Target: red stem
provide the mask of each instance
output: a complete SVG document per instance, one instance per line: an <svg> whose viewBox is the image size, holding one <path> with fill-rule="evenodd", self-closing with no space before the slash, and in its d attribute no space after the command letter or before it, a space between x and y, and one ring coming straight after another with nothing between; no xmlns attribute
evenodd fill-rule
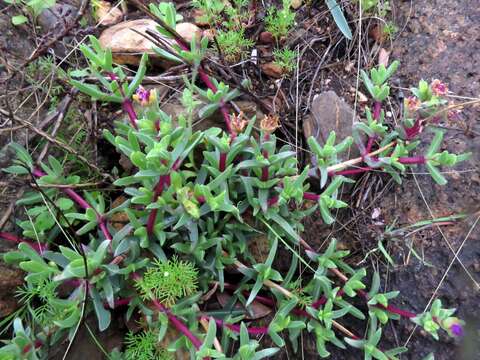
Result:
<svg viewBox="0 0 480 360"><path fill-rule="evenodd" d="M400 309L392 305L384 306L380 304L377 304L376 307L386 310L392 313L397 314L403 317L410 318L416 317L418 315L412 312ZM358 290L357 293L361 296L367 301L369 300L369 296L366 292L362 290Z"/></svg>
<svg viewBox="0 0 480 360"><path fill-rule="evenodd" d="M235 135L231 128L231 120L226 105L222 99L220 102L220 110L225 122L226 127L229 134L234 137ZM204 83L207 87L215 93L217 90L215 86L211 81L209 77L201 66L198 69L198 73L200 78Z"/></svg>
<svg viewBox="0 0 480 360"><path fill-rule="evenodd" d="M43 253L47 248L47 244L35 243L19 237L13 234L5 232L0 232L0 238L4 239L4 240L18 244L21 243L26 243L36 251L39 253Z"/></svg>
<svg viewBox="0 0 480 360"><path fill-rule="evenodd" d="M369 137L365 151L365 155L370 153L375 140L375 136L371 136L373 137Z"/></svg>
<svg viewBox="0 0 480 360"><path fill-rule="evenodd" d="M158 310L166 314L170 322L174 325L176 329L188 338L197 350L201 347L202 343L189 329L189 328L182 323L176 316L171 313L172 312L157 300L154 298L153 303ZM141 277L138 273L134 272L130 276L136 281L140 281Z"/></svg>
<svg viewBox="0 0 480 360"><path fill-rule="evenodd" d="M380 308L407 318L412 318L417 316L416 314L405 310L400 309L390 304L386 307L380 304L377 304L376 307ZM300 244L308 251L315 253L317 253L307 242L302 239L301 238ZM361 290L359 290L355 291L367 301L369 300L369 296L368 295L365 291ZM338 295L343 294L343 290L338 291Z"/></svg>
<svg viewBox="0 0 480 360"><path fill-rule="evenodd" d="M238 333L240 332L240 326L233 324L227 324L222 320L212 317L219 326L224 326ZM258 335L259 334L266 334L268 331L268 327L248 327L247 329L250 334ZM114 308L127 305L131 302L131 298L122 298L114 301ZM166 307L156 300L154 300L154 304L159 310L163 312L167 312L167 317L169 311ZM104 306L106 308L111 308L105 301ZM201 316L198 317L201 318Z"/></svg>
<svg viewBox="0 0 480 360"><path fill-rule="evenodd" d="M38 339L34 341L34 348L36 349L40 348L43 344L41 340ZM30 344L24 347L22 351L23 354L27 354L32 348L32 345Z"/></svg>
<svg viewBox="0 0 480 360"><path fill-rule="evenodd" d="M407 140L410 140L414 138L421 132L423 127L420 119L416 119L416 120L412 127L408 128L404 126L404 130L406 134Z"/></svg>
<svg viewBox="0 0 480 360"><path fill-rule="evenodd" d="M225 172L226 164L227 154L225 153L220 153L219 162L219 171L223 172L224 170Z"/></svg>
<svg viewBox="0 0 480 360"><path fill-rule="evenodd" d="M108 229L105 219L104 220L103 216L100 216L99 220L99 227L107 240L112 241L113 239L112 235L111 234ZM98 220L98 215L97 218Z"/></svg>
<svg viewBox="0 0 480 360"><path fill-rule="evenodd" d="M226 105L222 99L220 102L220 110L224 119L227 130L231 137L234 138L235 134L231 128L231 120ZM199 76L206 86L215 93L217 90L215 86L210 79L208 75L205 71L202 66L199 66L198 71ZM179 38L175 37L175 40L181 49L188 51L190 51L189 46Z"/></svg>
<svg viewBox="0 0 480 360"><path fill-rule="evenodd" d="M154 191L153 202L156 202L159 196L162 194L165 187L170 185L170 175L164 175L160 176L159 181L156 186ZM150 235L153 233L156 218L158 211L158 209L153 209L150 213L147 220L147 234Z"/></svg>
<svg viewBox="0 0 480 360"><path fill-rule="evenodd" d="M123 109L127 114L129 118L130 122L132 126L135 130L138 130L137 122L138 118L135 112L132 101L129 99L125 99L122 104L122 107Z"/></svg>
<svg viewBox="0 0 480 360"><path fill-rule="evenodd" d="M157 300L156 299L152 302L158 310L162 312L166 313L169 320L175 327L175 328L190 340L197 350L201 347L202 343L189 329L189 328L180 321L176 316L172 314L170 310L168 309Z"/></svg>
<svg viewBox="0 0 480 360"><path fill-rule="evenodd" d="M73 190L68 188L61 190L66 194L80 206L81 208L86 210L87 209L92 207L78 194Z"/></svg>
<svg viewBox="0 0 480 360"><path fill-rule="evenodd" d="M269 199L268 199L267 203L268 207L270 207L276 205L279 199L279 197L277 196L275 196L273 197Z"/></svg>
<svg viewBox="0 0 480 360"><path fill-rule="evenodd" d="M269 177L269 171L268 166L266 166L262 168L261 182L262 181L268 181Z"/></svg>
<svg viewBox="0 0 480 360"><path fill-rule="evenodd" d="M413 157L401 157L397 160L402 164L424 164L426 163L426 159L425 156L417 156Z"/></svg>
<svg viewBox="0 0 480 360"><path fill-rule="evenodd" d="M304 192L303 197L305 200L318 201L320 197L320 196L314 193L306 192Z"/></svg>
<svg viewBox="0 0 480 360"><path fill-rule="evenodd" d="M114 305L112 309L123 306L127 305L131 302L131 298L124 298L120 299L114 300ZM111 308L108 303L109 302L104 302L104 308L108 309Z"/></svg>
<svg viewBox="0 0 480 360"><path fill-rule="evenodd" d="M377 101L374 104L373 115L372 115L374 120L379 120L381 112L381 102Z"/></svg>
<svg viewBox="0 0 480 360"><path fill-rule="evenodd" d="M330 176L337 175L353 175L361 173L367 172L374 169L371 167L359 167L359 168L343 170L342 171L332 172L329 173Z"/></svg>

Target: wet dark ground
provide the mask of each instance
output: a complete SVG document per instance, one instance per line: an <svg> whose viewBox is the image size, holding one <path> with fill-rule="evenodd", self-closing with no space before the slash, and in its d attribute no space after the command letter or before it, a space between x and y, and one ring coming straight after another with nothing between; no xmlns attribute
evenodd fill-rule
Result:
<svg viewBox="0 0 480 360"><path fill-rule="evenodd" d="M430 352L435 353L435 359L480 359L480 287L480 226L477 222L480 212L480 107L466 107L457 121L446 123L446 150L458 152L473 152L473 157L448 176L448 183L444 188L434 184L430 177L419 174L415 178L410 178L400 187L396 186L380 201L380 207L385 215L385 222L389 223L398 218L398 224L410 224L420 220L457 214L469 214L467 219L452 226L442 227L443 235L435 228L419 234L413 240L417 249L423 248L425 260L434 266L426 267L413 257L409 263L390 273L389 288L402 291L403 306L420 313L434 295L441 299L445 306L458 308L458 315L467 322L465 339L457 343L442 338L438 343L417 329L408 344L409 352L403 359L421 359ZM456 95L467 97L480 97L480 89L480 0L447 1L443 0L421 0L412 2L394 2L399 25L406 24L405 30L394 44L392 57L402 60L399 81L406 87L422 78L429 80L437 78L449 83L449 89ZM398 342L404 345L412 330L412 325L403 323L395 327ZM470 100L458 98L455 102L465 102ZM458 260L454 260L454 253L458 252ZM396 258L404 257L400 252Z"/></svg>
<svg viewBox="0 0 480 360"><path fill-rule="evenodd" d="M382 220L386 225L397 221L397 228L423 220L457 214L469 214L466 220L442 228L443 236L436 227L420 232L412 236L414 249L433 267L426 266L412 255L408 258L408 247L400 241L391 251L398 267L388 272L388 290L400 290L401 294L396 303L400 307L416 312L422 312L433 297L441 299L445 307L458 307L458 316L466 321L466 336L461 342L441 337L439 343L407 321L402 321L388 327L383 339L386 348L406 344L409 350L401 359L420 359L432 352L437 360L464 359L480 359L480 287L480 226L477 222L480 212L480 107L465 107L458 120L442 124L446 129L445 148L453 152L473 152L473 157L447 176L449 183L443 187L437 185L419 168L415 177L409 176L401 186L393 185L373 207L379 208ZM480 97L480 0L447 1L443 0L421 0L412 2L404 1L391 2L394 7L396 22L403 31L393 44L391 58L401 60L397 85L408 88L423 78L428 81L437 78L449 84L450 91L456 95L466 97ZM359 359L357 355L338 354L335 359ZM456 103L469 101L469 99L452 98ZM458 251L458 260L454 260L453 253ZM368 237L363 243L368 244Z"/></svg>

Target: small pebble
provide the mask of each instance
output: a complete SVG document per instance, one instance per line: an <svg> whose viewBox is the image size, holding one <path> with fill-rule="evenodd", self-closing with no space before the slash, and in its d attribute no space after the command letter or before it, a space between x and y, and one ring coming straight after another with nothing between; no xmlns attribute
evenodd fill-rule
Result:
<svg viewBox="0 0 480 360"><path fill-rule="evenodd" d="M301 7L302 5L302 0L291 0L291 6L293 9L297 9Z"/></svg>

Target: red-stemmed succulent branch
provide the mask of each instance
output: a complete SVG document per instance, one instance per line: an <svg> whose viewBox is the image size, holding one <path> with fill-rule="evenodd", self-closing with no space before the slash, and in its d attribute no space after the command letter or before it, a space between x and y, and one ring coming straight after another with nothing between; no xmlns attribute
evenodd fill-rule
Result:
<svg viewBox="0 0 480 360"><path fill-rule="evenodd" d="M417 316L417 314L404 310L398 308L394 306L389 304L386 306L379 304L374 305L374 306L388 311L394 314L396 314L406 318L413 318ZM348 277L335 268L329 268L329 270L341 280L346 283L348 281ZM314 254L318 254L305 240L301 239L299 243L304 247L304 249ZM368 302L370 300L368 295L364 290L358 289L360 290L355 291L363 298Z"/></svg>
<svg viewBox="0 0 480 360"><path fill-rule="evenodd" d="M412 157L402 157L398 158L398 162L402 164L425 164L427 160L425 156L416 156Z"/></svg>
<svg viewBox="0 0 480 360"><path fill-rule="evenodd" d="M202 345L202 341L195 336L185 324L172 313L170 309L169 309L159 301L156 299L152 299L152 302L156 309L161 312L166 314L169 320L179 332L189 339L192 344L198 350ZM138 282L141 281L141 276L136 273L132 273L131 275L134 280Z"/></svg>
<svg viewBox="0 0 480 360"><path fill-rule="evenodd" d="M417 316L418 315L414 313L406 310L400 309L394 306L389 304L386 306L384 306L380 304L376 304L375 306L388 311L391 313L399 315L406 318L413 318ZM343 274L342 272L335 268L331 268L333 269L328 269L333 273L340 279L344 282L348 282L348 277ZM363 298L368 302L370 299L368 294L363 290L359 289L359 290L355 291Z"/></svg>
<svg viewBox="0 0 480 360"><path fill-rule="evenodd" d="M355 175L363 173L370 171L374 169L373 167L368 166L366 167L359 167L354 169L340 170L342 171L332 172L327 173L331 176L340 175L347 176L351 175Z"/></svg>
<svg viewBox="0 0 480 360"><path fill-rule="evenodd" d="M94 208L82 197L71 188L61 188L61 191L65 193L68 196L84 210L89 209L93 209L96 215L98 225L103 234L107 240L112 241L112 236L107 226L106 219L103 214L98 213L98 211ZM31 174L38 178L46 175L44 172L38 169L34 169Z"/></svg>
<svg viewBox="0 0 480 360"><path fill-rule="evenodd" d="M187 51L191 50L188 42L171 27L167 23L150 12L148 8L139 2L138 1L134 1L138 7L142 9L146 13L153 19L159 23L161 27L165 29L173 38L176 43L182 50ZM205 70L201 62L197 70L200 78L207 88L214 92L218 92L216 87ZM226 127L229 134L233 137L235 137L235 134L232 130L230 117L227 106L222 99L220 102L220 110L225 122ZM147 31L148 35L150 33Z"/></svg>
<svg viewBox="0 0 480 360"><path fill-rule="evenodd" d="M165 188L166 187L170 186L170 175L161 175L159 181L155 187L154 192L153 198L153 202L156 202L158 198L163 192ZM152 209L152 210L149 215L147 221L147 234L149 235L153 234L154 227L156 218L158 211L158 209Z"/></svg>
<svg viewBox="0 0 480 360"><path fill-rule="evenodd" d="M122 103L122 108L128 116L130 123L135 130L138 130L138 126L137 124L138 118L133 106L133 103L131 99L124 99Z"/></svg>
<svg viewBox="0 0 480 360"><path fill-rule="evenodd" d="M197 350L202 346L202 341L197 338L189 329L186 325L182 322L168 309L160 302L154 298L153 302L154 306L161 312L165 313L170 321L178 331L188 338Z"/></svg>

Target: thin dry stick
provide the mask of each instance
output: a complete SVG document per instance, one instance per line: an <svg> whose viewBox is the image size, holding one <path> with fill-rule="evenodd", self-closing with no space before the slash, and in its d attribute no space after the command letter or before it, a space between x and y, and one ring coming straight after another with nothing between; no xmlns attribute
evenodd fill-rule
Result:
<svg viewBox="0 0 480 360"><path fill-rule="evenodd" d="M66 114L72 101L74 96L79 92L76 89L72 91L72 94L67 95L62 102L62 103L58 110L58 116L50 135L53 139L55 137ZM45 144L45 145L36 161L37 164L40 164L43 160L47 153L49 148L50 142Z"/></svg>
<svg viewBox="0 0 480 360"><path fill-rule="evenodd" d="M331 166L327 168L327 172L333 172L345 169L346 168L363 162L365 158L365 157L370 156L374 156L379 154L395 145L397 143L394 141L368 154L367 155L368 156L359 157L350 160L337 164Z"/></svg>
<svg viewBox="0 0 480 360"><path fill-rule="evenodd" d="M448 247L454 256L454 260L457 260L465 272L475 285L477 290L479 290L480 289L480 285L475 279L472 274L471 274L463 263L458 257L450 242L444 234L440 227L437 224L437 228ZM429 212L432 219L435 219L433 212L427 202L416 176L414 174L413 176L414 180L424 203Z"/></svg>
<svg viewBox="0 0 480 360"><path fill-rule="evenodd" d="M90 163L85 157L81 155L74 149L68 145L50 136L50 134L38 129L31 123L18 117L15 117L15 120L26 126L40 136L44 137L48 141L58 146L67 152L74 155L83 162L89 167L96 172L106 179L112 181L115 179L111 175L103 172L100 168L95 165Z"/></svg>

